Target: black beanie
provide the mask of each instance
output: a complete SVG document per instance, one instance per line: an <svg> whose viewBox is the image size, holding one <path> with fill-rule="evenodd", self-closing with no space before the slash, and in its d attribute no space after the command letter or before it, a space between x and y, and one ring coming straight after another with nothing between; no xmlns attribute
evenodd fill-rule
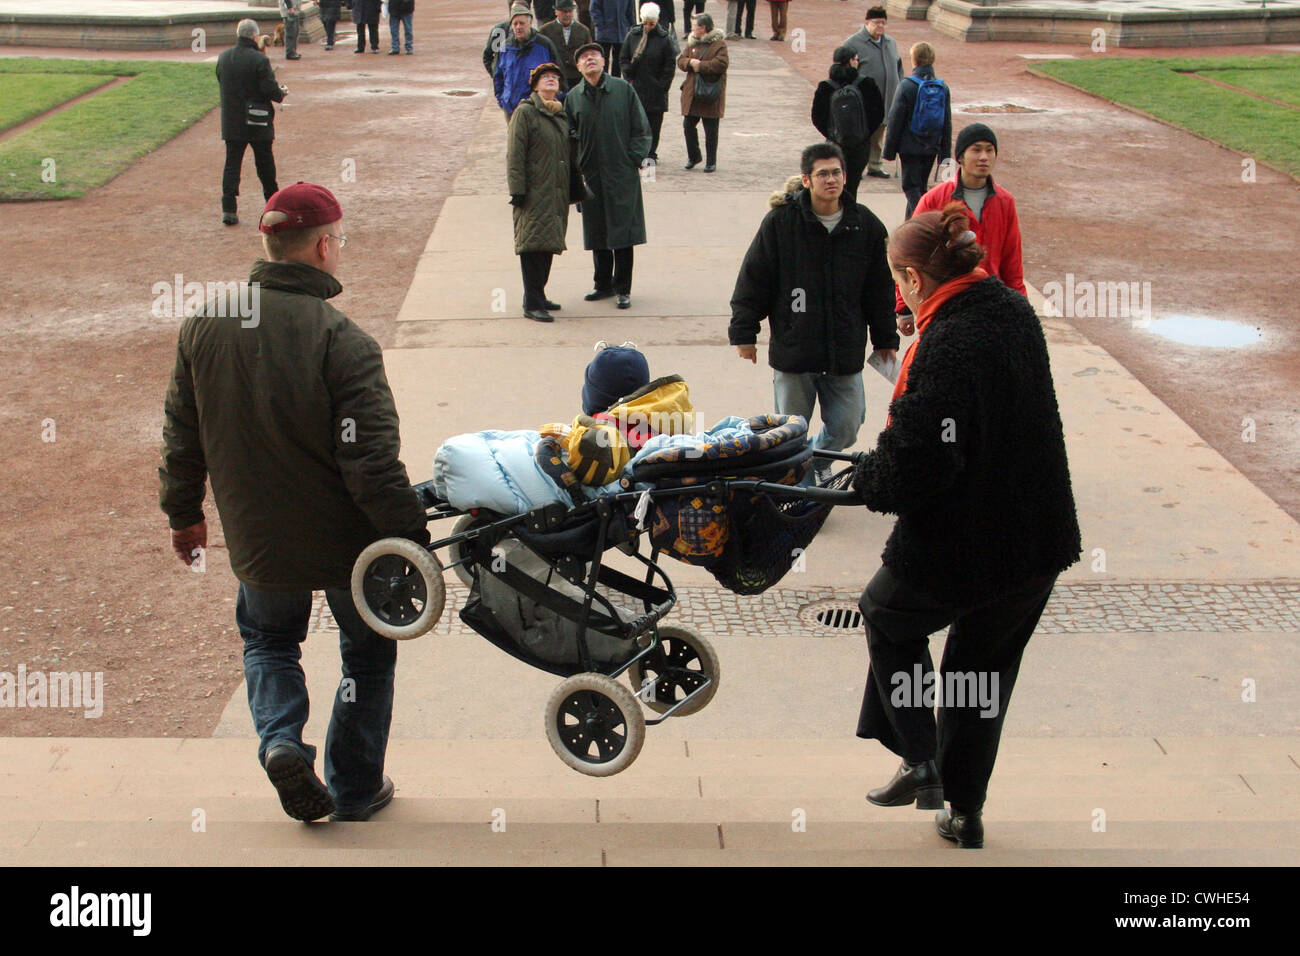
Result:
<svg viewBox="0 0 1300 956"><path fill-rule="evenodd" d="M976 142L985 141L992 143L996 153L998 146L996 136L990 127L982 123L973 123L963 128L959 133L956 140L954 155L955 159L959 161L966 148Z"/></svg>

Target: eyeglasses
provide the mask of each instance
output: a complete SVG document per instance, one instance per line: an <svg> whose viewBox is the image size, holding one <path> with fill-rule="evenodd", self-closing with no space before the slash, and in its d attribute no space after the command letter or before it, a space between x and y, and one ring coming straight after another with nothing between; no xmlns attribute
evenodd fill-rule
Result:
<svg viewBox="0 0 1300 956"><path fill-rule="evenodd" d="M326 234L329 238L333 238L338 241L340 250L346 246L348 239L346 236L342 236L331 234Z"/></svg>
<svg viewBox="0 0 1300 956"><path fill-rule="evenodd" d="M887 25L887 21L882 19L872 19L865 22L871 26L876 26L883 27Z"/></svg>
<svg viewBox="0 0 1300 956"><path fill-rule="evenodd" d="M822 170L812 174L812 178L824 181L839 179L844 177L844 171L840 168Z"/></svg>

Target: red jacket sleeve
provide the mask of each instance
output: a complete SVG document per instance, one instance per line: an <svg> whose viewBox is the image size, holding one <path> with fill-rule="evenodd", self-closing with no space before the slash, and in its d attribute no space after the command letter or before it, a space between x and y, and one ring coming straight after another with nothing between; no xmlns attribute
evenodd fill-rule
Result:
<svg viewBox="0 0 1300 956"><path fill-rule="evenodd" d="M1006 286L1027 297L1023 276L1021 235L1014 200L1009 194L1003 193L1006 203L1006 218L998 273L999 277Z"/></svg>

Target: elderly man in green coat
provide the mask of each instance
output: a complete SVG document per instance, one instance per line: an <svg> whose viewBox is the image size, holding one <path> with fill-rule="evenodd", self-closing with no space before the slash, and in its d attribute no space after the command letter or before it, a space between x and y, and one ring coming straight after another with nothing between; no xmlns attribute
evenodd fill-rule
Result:
<svg viewBox="0 0 1300 956"><path fill-rule="evenodd" d="M583 216L584 248L594 251L594 288L585 297L587 302L616 296L618 309L629 309L633 262L633 247L646 241L639 168L649 153L653 139L646 114L631 84L605 73L604 49L597 43L590 43L575 51L575 60L584 81L567 95L564 106L578 138L578 162L590 193L580 206Z"/></svg>

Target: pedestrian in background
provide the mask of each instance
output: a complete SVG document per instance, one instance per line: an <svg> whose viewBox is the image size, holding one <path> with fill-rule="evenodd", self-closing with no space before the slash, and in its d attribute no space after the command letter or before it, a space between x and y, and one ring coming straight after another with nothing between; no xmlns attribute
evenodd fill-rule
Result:
<svg viewBox="0 0 1300 956"><path fill-rule="evenodd" d="M555 9L556 5L554 0L533 0L534 22L535 26L539 28L549 22L555 19Z"/></svg>
<svg viewBox="0 0 1300 956"><path fill-rule="evenodd" d="M652 133L651 151L642 165L656 165L659 140L664 115L668 107L668 95L676 70L676 58L679 52L675 38L670 31L659 23L659 6L648 1L641 6L642 23L632 28L622 46L620 55L623 77L631 83L645 111Z"/></svg>
<svg viewBox="0 0 1300 956"><path fill-rule="evenodd" d="M413 53L413 16L415 0L389 0L389 22L391 45L389 55L398 55L401 51L400 41L402 28L405 28L405 51L408 55Z"/></svg>
<svg viewBox="0 0 1300 956"><path fill-rule="evenodd" d="M694 16L705 12L705 0L683 0L682 17L683 21L682 34L682 39L685 40L689 38L692 28L694 20Z"/></svg>
<svg viewBox="0 0 1300 956"><path fill-rule="evenodd" d="M945 83L936 77L934 69L935 53L930 43L920 42L913 45L909 54L914 67L913 73L900 85L888 123L888 130L882 153L884 160L892 160L898 155L902 172L902 189L908 199L904 218L910 218L918 202L927 190L930 172L937 158L945 168L951 161L948 157L952 146L952 126L950 93Z"/></svg>
<svg viewBox="0 0 1300 956"><path fill-rule="evenodd" d="M773 33L769 40L776 41L784 41L788 26L788 10L789 0L768 0L770 17Z"/></svg>
<svg viewBox="0 0 1300 956"><path fill-rule="evenodd" d="M326 32L324 48L328 52L334 48L337 23L341 16L342 0L318 0L321 20Z"/></svg>
<svg viewBox="0 0 1300 956"><path fill-rule="evenodd" d="M557 96L563 84L562 68L550 62L535 67L530 76L531 95L513 112L508 131L507 183L511 198L515 248L520 260L524 289L523 316L538 322L554 322L551 312L561 307L544 294L554 256L565 251L569 203L582 197L571 195L573 184L573 146L569 133L569 119Z"/></svg>
<svg viewBox="0 0 1300 956"><path fill-rule="evenodd" d="M729 65L728 51L722 30L714 27L712 17L706 13L696 16L691 36L677 59L677 67L688 74L681 88L681 106L684 118L684 130L688 157L685 169L692 169L701 162L698 127L702 120L705 128L705 173L713 173L716 169L720 122L725 110L726 73Z"/></svg>
<svg viewBox="0 0 1300 956"><path fill-rule="evenodd" d="M886 118L890 115L898 86L903 77L903 67L894 39L886 34L887 12L883 6L877 5L867 9L863 28L845 40L844 44L854 49L858 55L860 75L871 77L881 92L883 98ZM883 169L881 163L886 125L877 128L870 141L867 175L878 178L891 178Z"/></svg>
<svg viewBox="0 0 1300 956"><path fill-rule="evenodd" d="M217 57L216 74L220 86L221 132L226 151L222 182L222 222L226 225L238 224L237 203L244 153L251 145L257 173L267 200L278 190L273 152L274 130L274 103L282 101L288 91L277 82L268 58L257 46L258 24L250 18L238 22L236 45Z"/></svg>
<svg viewBox="0 0 1300 956"><path fill-rule="evenodd" d="M379 53L379 36L378 27L381 11L381 0L354 0L352 10L352 19L357 29L357 43L354 53L364 53L366 46L366 34L368 30L372 53Z"/></svg>
<svg viewBox="0 0 1300 956"><path fill-rule="evenodd" d="M649 153L652 140L648 121L636 93L628 82L606 74L602 44L594 42L577 51L576 60L584 81L566 95L565 108L577 136L579 165L590 194L582 199L584 247L593 253L594 287L584 298L589 302L615 296L618 309L629 309L635 246L647 242L639 166Z"/></svg>
<svg viewBox="0 0 1300 956"><path fill-rule="evenodd" d="M852 487L871 511L898 515L877 570L860 597L870 660L857 736L879 741L903 760L893 779L866 796L875 805L941 809L935 820L939 835L968 849L984 846L982 811L1020 661L1060 573L1077 561L1082 549L1063 432L1042 325L1028 301L977 266L984 257L964 204L951 201L940 210L919 211L894 232L888 252L892 276L917 318L918 337L903 359L885 427L872 450L856 460ZM939 673L935 673L928 646L930 634L949 629Z"/></svg>
<svg viewBox="0 0 1300 956"><path fill-rule="evenodd" d="M512 9L509 37L497 56L494 77L494 88L498 104L502 107L507 123L518 105L531 94L529 79L534 68L546 62L559 63L559 57L547 39L532 26L532 12L526 3L517 2Z"/></svg>
<svg viewBox="0 0 1300 956"><path fill-rule="evenodd" d="M301 11L302 0L279 0L279 9L283 20L285 39L285 60L299 60L301 56L297 51L297 47L302 10Z"/></svg>
<svg viewBox="0 0 1300 956"><path fill-rule="evenodd" d="M556 52L564 77L563 89L571 89L582 79L574 58L575 51L593 41L590 30L576 19L576 0L555 0L555 19L543 25L539 32L549 41Z"/></svg>
<svg viewBox="0 0 1300 956"><path fill-rule="evenodd" d="M883 98L874 80L858 73L857 51L846 45L834 50L833 62L828 71L828 79L820 82L815 92L811 114L812 123L827 139L840 147L847 164L845 190L851 196L856 197L862 176L869 159L871 137L882 124L884 116Z"/></svg>
<svg viewBox="0 0 1300 956"><path fill-rule="evenodd" d="M621 77L620 53L622 44L635 21L633 10L633 0L591 0L590 10L594 25L593 36L603 46L609 74L614 77Z"/></svg>

